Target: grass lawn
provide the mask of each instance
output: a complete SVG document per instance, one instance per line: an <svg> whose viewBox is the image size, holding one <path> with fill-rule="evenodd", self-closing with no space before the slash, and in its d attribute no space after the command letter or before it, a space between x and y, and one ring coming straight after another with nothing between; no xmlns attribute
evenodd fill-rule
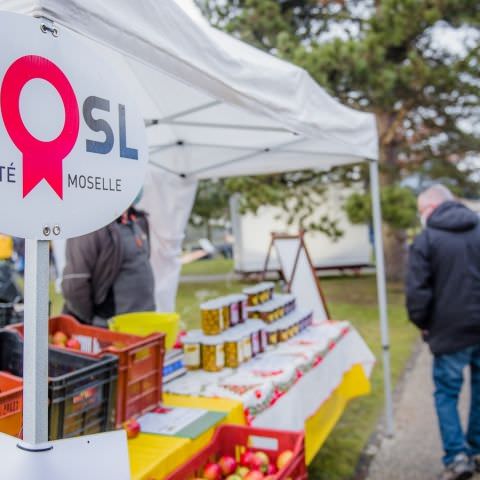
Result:
<svg viewBox="0 0 480 480"><path fill-rule="evenodd" d="M234 267L232 259L226 259L222 257L217 257L212 259L206 260L201 260L197 261L187 264L182 267L182 275L210 275L225 274L233 272Z"/></svg>
<svg viewBox="0 0 480 480"><path fill-rule="evenodd" d="M360 455L375 427L379 418L383 412L383 374L381 364L381 345L377 307L375 278L371 276L354 278L335 278L323 279L322 283L333 319L349 320L359 331L377 357L378 363L374 370L372 378L372 394L352 401L338 424L310 467L310 479L315 480L344 480L352 478ZM391 340L392 370L395 383L399 378L418 338L416 331L408 322L403 304L403 294L400 286L389 286L389 313ZM240 291L243 285L239 281L199 284L184 283L180 285L177 301L177 308L187 328L197 328L199 324L199 303L207 299L228 293Z"/></svg>

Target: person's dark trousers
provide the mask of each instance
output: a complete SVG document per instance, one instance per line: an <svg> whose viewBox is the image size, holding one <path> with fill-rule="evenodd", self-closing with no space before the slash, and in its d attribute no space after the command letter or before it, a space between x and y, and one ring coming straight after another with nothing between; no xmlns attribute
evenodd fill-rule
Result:
<svg viewBox="0 0 480 480"><path fill-rule="evenodd" d="M434 356L433 371L433 376L435 387L434 397L445 455L443 459L445 465L451 464L458 453L465 453L470 456L480 454L480 345L469 347L459 352ZM470 365L471 375L471 398L470 413L467 434L463 431L458 410L458 401L463 382L464 369Z"/></svg>

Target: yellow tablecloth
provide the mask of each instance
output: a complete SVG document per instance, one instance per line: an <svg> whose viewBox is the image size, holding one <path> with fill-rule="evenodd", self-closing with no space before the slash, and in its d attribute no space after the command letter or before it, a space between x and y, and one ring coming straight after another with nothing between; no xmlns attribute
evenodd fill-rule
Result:
<svg viewBox="0 0 480 480"><path fill-rule="evenodd" d="M132 480L160 480L184 463L189 458L202 449L212 437L217 425L194 440L156 435L141 434L135 439L129 441L129 450ZM200 398L165 394L164 399L164 406L198 408L227 413L226 417L219 423L239 424L244 425L245 420L242 403L236 401L225 399Z"/></svg>
<svg viewBox="0 0 480 480"><path fill-rule="evenodd" d="M186 458L190 455L189 445L191 440L155 435L140 434L137 438L129 441L129 451L132 480L161 480L172 471L180 465L184 463Z"/></svg>
<svg viewBox="0 0 480 480"><path fill-rule="evenodd" d="M205 446L210 440L216 428L212 428L195 440L142 434L136 439L129 441L129 446L132 480L161 480ZM309 464L318 452L338 421L350 399L370 393L370 383L361 365L354 365L344 376L341 384L319 408L317 412L307 420L305 427L306 439L306 460ZM221 423L245 424L243 408L241 403L226 399L199 398L175 395L164 395L164 403L168 406L201 408L216 411L226 412L228 414Z"/></svg>
<svg viewBox="0 0 480 480"><path fill-rule="evenodd" d="M370 382L361 365L355 365L352 369L345 374L342 382L337 389L333 391L331 395L326 402L324 402L315 414L307 420L305 431L306 461L309 465L319 451L328 437L343 413L349 401L356 397L369 394L371 390Z"/></svg>

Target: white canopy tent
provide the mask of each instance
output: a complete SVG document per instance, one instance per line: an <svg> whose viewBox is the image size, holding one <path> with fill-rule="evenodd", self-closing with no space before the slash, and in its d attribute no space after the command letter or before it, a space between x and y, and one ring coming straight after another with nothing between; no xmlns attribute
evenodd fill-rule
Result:
<svg viewBox="0 0 480 480"><path fill-rule="evenodd" d="M152 255L156 276L157 302L160 309L169 310L173 308L180 270L179 255L185 227L189 217L198 179L260 174L303 169L327 169L331 166L369 161L370 165L376 245L377 277L384 356L388 430L392 431L388 329L378 181L378 152L376 123L373 115L352 110L340 104L319 87L304 70L253 48L211 27L197 15L193 18L178 5L187 0L143 0L15 0L0 0L0 8L45 18L59 26L60 34L63 26L79 33L97 49L102 49L116 67L115 75L131 89L146 122L150 152L150 169L145 188L144 207L149 211L152 225Z"/></svg>

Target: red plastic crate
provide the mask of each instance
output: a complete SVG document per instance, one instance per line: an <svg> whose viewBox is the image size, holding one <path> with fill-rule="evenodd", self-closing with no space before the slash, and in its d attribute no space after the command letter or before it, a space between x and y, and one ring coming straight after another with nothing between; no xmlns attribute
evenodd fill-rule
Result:
<svg viewBox="0 0 480 480"><path fill-rule="evenodd" d="M22 425L23 393L23 383L22 379L4 372L0 372L0 432L15 436L21 435Z"/></svg>
<svg viewBox="0 0 480 480"><path fill-rule="evenodd" d="M223 455L230 455L239 460L241 455L247 450L256 451L260 450L266 453L274 463L282 451L291 450L294 454L292 461L282 470L275 475L275 480L306 480L308 477L305 460L304 439L304 432L290 432L232 425L222 425L217 430L210 444L189 460L181 467L170 474L165 480L187 480L195 478L202 478L203 469L207 463L216 461ZM263 449L264 444L269 446Z"/></svg>
<svg viewBox="0 0 480 480"><path fill-rule="evenodd" d="M121 425L124 421L153 409L161 403L162 397L162 381L165 347L165 334L158 333L143 337L115 332L82 324L70 316L64 315L49 319L49 334L53 335L56 331L62 331L69 337L75 336L79 339L82 346L82 350L59 348L94 358L99 358L107 354L118 356L118 382L116 420L117 427ZM24 336L24 324L18 324L9 327Z"/></svg>

